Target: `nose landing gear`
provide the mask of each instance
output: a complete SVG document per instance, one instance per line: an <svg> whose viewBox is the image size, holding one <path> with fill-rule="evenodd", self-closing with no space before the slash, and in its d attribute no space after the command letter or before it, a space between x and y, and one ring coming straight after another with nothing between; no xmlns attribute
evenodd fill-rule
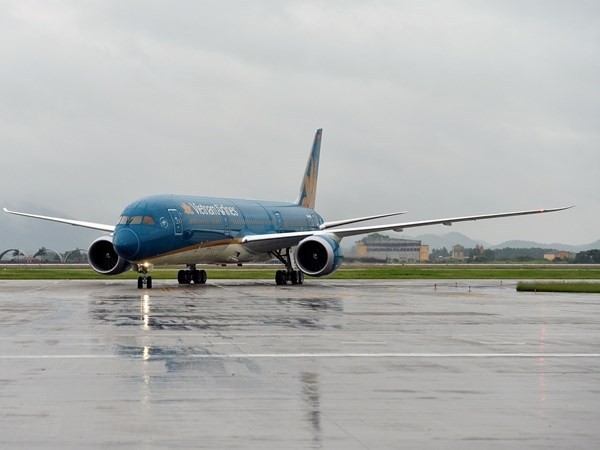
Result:
<svg viewBox="0 0 600 450"><path fill-rule="evenodd" d="M150 276L139 276L138 279L138 289L142 289L144 286L144 284L147 289L152 289L152 277Z"/></svg>
<svg viewBox="0 0 600 450"><path fill-rule="evenodd" d="M148 273L153 267L151 264L145 263L136 266L136 270L140 275L137 281L138 289L143 289L145 286L148 290L152 288L152 277Z"/></svg>

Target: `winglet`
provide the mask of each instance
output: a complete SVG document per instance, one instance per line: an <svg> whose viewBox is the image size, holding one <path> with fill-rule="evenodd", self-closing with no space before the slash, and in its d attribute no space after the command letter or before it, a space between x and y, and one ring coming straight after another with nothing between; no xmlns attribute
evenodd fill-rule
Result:
<svg viewBox="0 0 600 450"><path fill-rule="evenodd" d="M311 152L302 181L298 198L295 203L300 206L312 209L314 209L316 198L317 183L321 143L322 133L322 129L318 129L316 132Z"/></svg>

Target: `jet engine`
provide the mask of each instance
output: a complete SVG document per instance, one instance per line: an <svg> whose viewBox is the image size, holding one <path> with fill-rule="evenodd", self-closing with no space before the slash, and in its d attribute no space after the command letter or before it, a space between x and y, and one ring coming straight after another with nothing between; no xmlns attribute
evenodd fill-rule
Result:
<svg viewBox="0 0 600 450"><path fill-rule="evenodd" d="M111 238L106 235L95 240L90 246L88 250L88 260L90 265L95 271L104 275L116 275L125 272L131 268L131 263L117 255Z"/></svg>
<svg viewBox="0 0 600 450"><path fill-rule="evenodd" d="M331 274L340 266L343 258L338 242L326 235L315 235L302 240L299 244L295 252L295 256L296 262L301 271L310 276L319 277Z"/></svg>

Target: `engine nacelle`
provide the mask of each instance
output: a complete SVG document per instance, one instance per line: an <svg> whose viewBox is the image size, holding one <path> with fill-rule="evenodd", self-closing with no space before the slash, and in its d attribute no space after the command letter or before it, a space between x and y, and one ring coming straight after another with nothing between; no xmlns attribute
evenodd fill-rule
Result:
<svg viewBox="0 0 600 450"><path fill-rule="evenodd" d="M117 255L111 238L106 235L95 240L90 246L88 250L88 261L91 267L97 272L106 275L116 275L125 272L131 268L131 263Z"/></svg>
<svg viewBox="0 0 600 450"><path fill-rule="evenodd" d="M343 259L342 253L338 243L330 237L325 235L315 235L302 240L299 244L295 252L295 257L297 265L302 272L310 276L319 277L331 274L339 267Z"/></svg>

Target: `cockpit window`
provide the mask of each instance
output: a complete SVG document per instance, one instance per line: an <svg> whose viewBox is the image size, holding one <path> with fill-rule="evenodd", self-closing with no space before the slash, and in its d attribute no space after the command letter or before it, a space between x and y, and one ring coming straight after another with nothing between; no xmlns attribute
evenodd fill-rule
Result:
<svg viewBox="0 0 600 450"><path fill-rule="evenodd" d="M122 215L120 218L118 223L122 225L136 225L140 224L149 225L154 226L156 223L155 219L151 216L128 216Z"/></svg>

